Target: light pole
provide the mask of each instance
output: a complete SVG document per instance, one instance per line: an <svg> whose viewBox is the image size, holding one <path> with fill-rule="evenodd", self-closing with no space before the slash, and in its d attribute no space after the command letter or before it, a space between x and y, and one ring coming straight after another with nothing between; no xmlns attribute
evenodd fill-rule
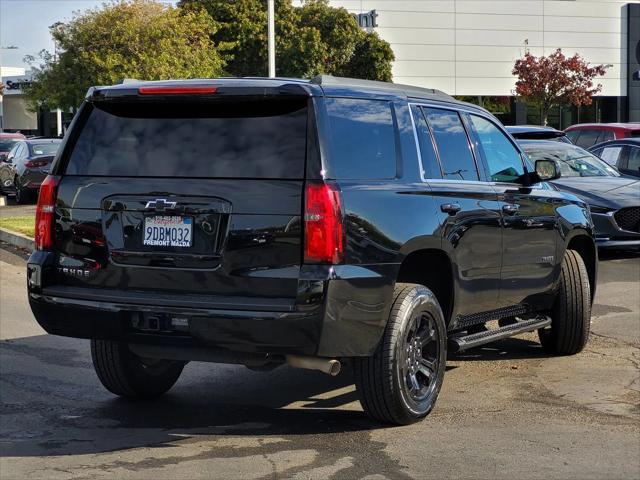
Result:
<svg viewBox="0 0 640 480"><path fill-rule="evenodd" d="M275 15L274 8L274 0L268 0L268 63L269 77L276 77L275 62L275 23L274 19Z"/></svg>

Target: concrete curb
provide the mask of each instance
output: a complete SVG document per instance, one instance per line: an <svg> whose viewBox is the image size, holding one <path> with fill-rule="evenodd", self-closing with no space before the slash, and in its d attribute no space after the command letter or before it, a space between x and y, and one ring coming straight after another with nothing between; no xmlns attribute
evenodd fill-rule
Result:
<svg viewBox="0 0 640 480"><path fill-rule="evenodd" d="M0 240L16 247L26 250L30 252L34 250L34 243L33 239L27 236L20 233L11 231L6 229L0 228Z"/></svg>

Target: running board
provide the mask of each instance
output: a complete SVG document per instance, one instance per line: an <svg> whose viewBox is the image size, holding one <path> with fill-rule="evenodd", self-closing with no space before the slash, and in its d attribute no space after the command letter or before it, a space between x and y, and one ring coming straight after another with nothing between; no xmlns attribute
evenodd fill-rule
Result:
<svg viewBox="0 0 640 480"><path fill-rule="evenodd" d="M516 321L516 323L495 329L468 335L456 336L449 339L449 350L453 352L458 352L496 341L501 339L536 330L549 326L551 323L551 319L545 316L532 319Z"/></svg>

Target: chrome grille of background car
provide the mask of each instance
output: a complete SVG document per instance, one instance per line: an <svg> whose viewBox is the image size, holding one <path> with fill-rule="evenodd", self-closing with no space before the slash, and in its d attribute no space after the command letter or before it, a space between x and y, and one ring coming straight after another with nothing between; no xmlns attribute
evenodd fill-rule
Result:
<svg viewBox="0 0 640 480"><path fill-rule="evenodd" d="M630 207L621 209L614 214L616 222L620 228L627 231L631 231L640 233L640 207Z"/></svg>

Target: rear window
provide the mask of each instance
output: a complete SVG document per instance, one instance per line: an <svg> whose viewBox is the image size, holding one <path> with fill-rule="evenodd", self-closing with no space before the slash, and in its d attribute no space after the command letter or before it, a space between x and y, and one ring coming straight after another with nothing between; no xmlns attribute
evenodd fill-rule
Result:
<svg viewBox="0 0 640 480"><path fill-rule="evenodd" d="M49 143L47 144L32 144L31 147L33 155L54 155L57 151L60 143Z"/></svg>
<svg viewBox="0 0 640 480"><path fill-rule="evenodd" d="M395 139L395 131L391 104L386 101L363 99L333 98L326 98L326 104L331 132L332 155L327 174L328 178L345 179L389 179L396 177L397 165Z"/></svg>
<svg viewBox="0 0 640 480"><path fill-rule="evenodd" d="M587 129L583 129L580 136L575 143L579 146L586 148L590 147L596 143L600 132L597 130Z"/></svg>
<svg viewBox="0 0 640 480"><path fill-rule="evenodd" d="M635 138L640 137L640 130L635 130L630 132L630 137L634 137Z"/></svg>
<svg viewBox="0 0 640 480"><path fill-rule="evenodd" d="M291 101L275 101L220 103L149 104L137 103L94 106L90 113L68 160L66 174L77 175L168 177L288 178L299 179L304 177L307 115L306 99Z"/></svg>

